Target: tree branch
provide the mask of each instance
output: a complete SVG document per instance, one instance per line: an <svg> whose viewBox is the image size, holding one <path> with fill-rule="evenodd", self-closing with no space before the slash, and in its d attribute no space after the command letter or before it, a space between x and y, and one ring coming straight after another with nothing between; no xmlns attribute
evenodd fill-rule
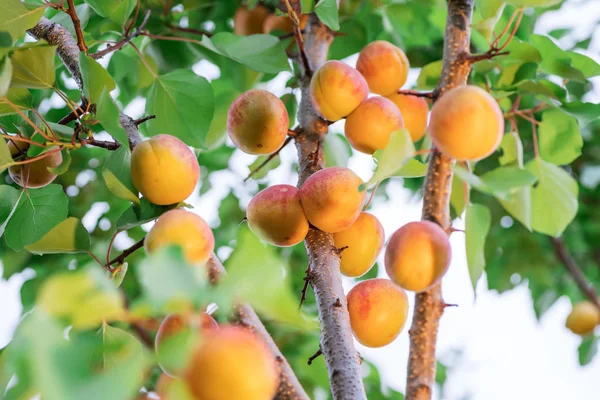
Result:
<svg viewBox="0 0 600 400"><path fill-rule="evenodd" d="M124 250L121 254L110 261L107 265L108 266L110 267L111 265L119 263L119 264L124 262L126 257L133 253L144 246L145 237L144 237L130 247Z"/></svg>
<svg viewBox="0 0 600 400"><path fill-rule="evenodd" d="M74 0L67 0L68 4L68 10L64 10L70 17L73 23L77 38L78 46L81 52L85 52L87 55L88 48L85 42L82 29L81 24L76 11L74 4Z"/></svg>
<svg viewBox="0 0 600 400"><path fill-rule="evenodd" d="M110 53L121 49L127 44L140 35L143 31L149 19L151 13L149 9L145 15L143 20L139 27L131 34L128 35L124 38L118 42L111 46L107 46L106 48L91 55L92 58L97 59L101 58Z"/></svg>
<svg viewBox="0 0 600 400"><path fill-rule="evenodd" d="M435 351L439 321L445 308L440 283L432 288L416 295L412 325L409 332L410 340L410 350L408 366L406 400L431 400L435 379L436 362ZM473 6L473 0L448 0L448 14L445 32L443 64L441 79L435 91L440 96L450 89L465 84L470 73L469 50L471 17ZM449 199L454 161L434 149L431 156L424 186L424 193L422 219L432 221L440 225L447 231L450 227Z"/></svg>

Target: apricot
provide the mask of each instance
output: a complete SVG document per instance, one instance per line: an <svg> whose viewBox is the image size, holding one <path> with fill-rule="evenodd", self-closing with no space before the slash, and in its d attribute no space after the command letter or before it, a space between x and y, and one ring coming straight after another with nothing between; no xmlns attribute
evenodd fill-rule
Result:
<svg viewBox="0 0 600 400"><path fill-rule="evenodd" d="M272 153L281 147L286 138L289 125L289 118L284 103L276 96L266 90L253 89L242 94L233 102L229 110L227 120L227 127L230 138L239 149L249 154L255 155Z"/></svg>
<svg viewBox="0 0 600 400"><path fill-rule="evenodd" d="M408 298L404 290L387 279L376 278L360 282L349 291L347 298L351 328L355 337L362 345L373 348L385 346L395 340L404 327L408 313Z"/></svg>
<svg viewBox="0 0 600 400"><path fill-rule="evenodd" d="M250 201L247 211L247 217L249 226L252 231L263 240L274 245L282 247L292 246L302 241L308 232L309 225L300 202L300 190L293 186L281 184L269 187L260 192Z"/></svg>
<svg viewBox="0 0 600 400"><path fill-rule="evenodd" d="M370 213L362 212L354 223L348 228L340 232L333 234L334 243L337 248L347 247L341 254L341 259L340 268L343 275L350 277L358 277L363 275L369 271L374 264L383 246L385 238L383 227L377 218Z"/></svg>
<svg viewBox="0 0 600 400"><path fill-rule="evenodd" d="M366 191L360 191L359 187L363 182L352 170L342 167L329 167L316 172L305 181L300 190L300 200L306 216L309 222L324 232L335 233L348 229L357 219L364 203Z"/></svg>
<svg viewBox="0 0 600 400"><path fill-rule="evenodd" d="M194 353L190 362L187 367L183 378L187 383L190 390L198 399L207 400L226 400L235 399L258 400L271 400L276 393L278 385L278 370L275 359L265 344L251 331L238 326L224 326L217 332L210 332L206 334L201 344Z"/></svg>
<svg viewBox="0 0 600 400"><path fill-rule="evenodd" d="M312 104L316 111L325 119L332 121L336 121L351 114L367 97L368 93L368 86L363 76L356 70L340 61L327 61L316 71L312 77L309 90Z"/></svg>
<svg viewBox="0 0 600 400"><path fill-rule="evenodd" d="M600 312L594 304L588 301L583 301L574 305L573 308L566 321L566 327L574 333L580 335L586 335L592 333L596 326L600 324Z"/></svg>
<svg viewBox="0 0 600 400"><path fill-rule="evenodd" d="M402 129L404 125L403 115L398 109L393 102L383 97L372 97L360 104L356 110L347 117L345 125L345 135L352 147L361 152L369 154L373 154L377 150L384 149L387 145L393 132Z"/></svg>
<svg viewBox="0 0 600 400"><path fill-rule="evenodd" d="M9 167L8 171L11 178L15 183L22 187L33 188L40 188L49 184L55 180L57 175L49 171L48 168L54 168L60 166L63 160L61 152L54 152L40 159L26 164L13 165ZM15 157L25 153L28 147L25 143L9 141L8 147L12 156Z"/></svg>
<svg viewBox="0 0 600 400"><path fill-rule="evenodd" d="M177 380L177 379L164 373L162 373L159 377L156 383L155 391L159 396L161 400L168 400L168 395L170 391L171 387Z"/></svg>
<svg viewBox="0 0 600 400"><path fill-rule="evenodd" d="M466 86L452 89L446 93L436 102L432 108L428 130L434 145L446 156L463 161L475 161L485 158L494 152L500 144L504 131L504 119L502 111L494 98L484 90L475 86Z"/></svg>
<svg viewBox="0 0 600 400"><path fill-rule="evenodd" d="M386 41L378 40L371 43L364 47L360 53L357 63L357 69L364 77L371 92L385 96L389 95L397 91L406 81L409 68L409 61L405 54L401 49Z"/></svg>
<svg viewBox="0 0 600 400"><path fill-rule="evenodd" d="M439 282L448 269L451 258L451 249L448 237L444 230L438 225L429 221L422 221L408 223L396 231L391 237L388 243L385 255L385 268L391 280L406 290L417 292L422 292Z"/></svg>
<svg viewBox="0 0 600 400"><path fill-rule="evenodd" d="M200 169L194 153L179 139L173 136L165 134L160 134L138 144L134 149L131 155L131 175L134 186L147 200L158 205L169 205L183 201L193 193L200 176Z"/></svg>
<svg viewBox="0 0 600 400"><path fill-rule="evenodd" d="M242 6L237 9L234 15L234 33L240 36L244 36L263 33L263 25L270 13L269 9L260 4L249 10L247 6Z"/></svg>
<svg viewBox="0 0 600 400"><path fill-rule="evenodd" d="M406 128L410 133L413 143L424 137L427 127L427 123L429 110L427 102L424 98L420 97L395 93L387 97L390 100L394 103L402 114Z"/></svg>
<svg viewBox="0 0 600 400"><path fill-rule="evenodd" d="M271 14L265 19L263 27L263 32L266 34L276 31L287 33L292 33L294 30L294 26L290 18L284 15L278 16L274 14ZM300 29L305 29L308 21L308 15L306 14L299 15Z"/></svg>
<svg viewBox="0 0 600 400"><path fill-rule="evenodd" d="M147 253L150 254L155 250L166 245L178 245L182 247L187 262L194 264L206 262L211 255L214 249L214 236L208 224L199 216L191 212L179 209L175 209L164 213L156 222L147 235L145 241L145 248Z"/></svg>

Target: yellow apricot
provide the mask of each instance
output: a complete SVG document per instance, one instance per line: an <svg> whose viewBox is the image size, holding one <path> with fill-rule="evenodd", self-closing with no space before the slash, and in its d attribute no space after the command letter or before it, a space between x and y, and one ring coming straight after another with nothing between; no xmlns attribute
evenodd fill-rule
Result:
<svg viewBox="0 0 600 400"><path fill-rule="evenodd" d="M145 239L145 248L147 253L150 254L157 249L169 245L178 245L183 248L184 255L187 261L192 264L206 262L211 255L214 249L214 237L210 228L201 217L191 212L179 209L175 209L167 212L162 215L151 229Z"/></svg>
<svg viewBox="0 0 600 400"><path fill-rule="evenodd" d="M364 204L366 191L360 191L359 187L363 182L352 170L342 167L330 167L318 171L307 179L302 186L300 192L301 203L308 221L322 231L330 233L340 232L350 227L358 217Z"/></svg>
<svg viewBox="0 0 600 400"><path fill-rule="evenodd" d="M600 324L600 312L594 304L588 301L583 301L574 305L573 308L566 321L566 327L574 333L581 335L586 335L592 333L596 326Z"/></svg>
<svg viewBox="0 0 600 400"><path fill-rule="evenodd" d="M348 247L341 254L341 259L340 268L343 275L350 277L358 277L363 275L369 271L374 264L383 246L385 238L383 227L377 218L370 213L362 212L354 223L348 228L340 232L332 234L336 248Z"/></svg>
<svg viewBox="0 0 600 400"><path fill-rule="evenodd" d="M407 290L418 292L424 291L439 282L448 269L451 258L451 249L447 234L439 225L429 221L421 221L408 223L396 231L389 240L385 255L385 264L386 270L392 281Z"/></svg>
<svg viewBox="0 0 600 400"><path fill-rule="evenodd" d="M293 186L289 185L275 185L261 191L250 201L247 211L247 218L250 229L258 236L262 239L274 245L283 247L292 246L302 241L308 232L309 225L300 202L300 190Z"/></svg>
<svg viewBox="0 0 600 400"><path fill-rule="evenodd" d="M351 114L367 97L368 93L368 86L363 76L356 70L340 61L333 60L325 63L315 72L311 80L310 87L310 95L312 104L316 111L325 119L332 121L336 121Z"/></svg>
<svg viewBox="0 0 600 400"><path fill-rule="evenodd" d="M429 110L427 102L424 98L420 97L395 93L386 97L389 99L395 104L402 114L406 129L409 130L413 142L420 140L426 134L428 116Z"/></svg>
<svg viewBox="0 0 600 400"><path fill-rule="evenodd" d="M284 104L278 97L265 90L253 89L242 94L233 102L229 110L227 120L227 127L230 138L239 149L249 154L257 155L273 153L281 147L286 138L289 126L289 117Z"/></svg>
<svg viewBox="0 0 600 400"><path fill-rule="evenodd" d="M406 292L389 280L378 278L360 282L351 289L347 296L348 308L351 326L354 336L362 345L373 348L385 346L395 340L404 327L408 313L408 300Z"/></svg>
<svg viewBox="0 0 600 400"><path fill-rule="evenodd" d="M444 94L433 106L431 113L428 131L435 146L448 157L463 161L476 161L487 157L497 149L502 139L504 131L504 119L503 114L496 100L484 90L475 86L466 86L452 89Z"/></svg>
<svg viewBox="0 0 600 400"><path fill-rule="evenodd" d="M237 9L234 15L234 34L241 36L245 36L255 34L263 33L263 25L270 13L268 9L259 3L257 6L249 10L247 6L242 6Z"/></svg>
<svg viewBox="0 0 600 400"><path fill-rule="evenodd" d="M263 31L266 35L274 31L278 31L286 33L292 33L294 30L294 26L290 18L286 16L278 16L274 14L271 14L264 20ZM300 29L305 29L308 19L308 15L306 14L299 15Z"/></svg>
<svg viewBox="0 0 600 400"><path fill-rule="evenodd" d="M9 167L8 171L11 178L15 183L22 187L33 188L40 188L49 184L55 180L57 176L48 170L48 168L54 168L60 166L63 160L62 155L60 151L56 151L38 160L26 164L14 165ZM10 141L8 145L10 152L13 157L23 154L27 151L28 147L25 143Z"/></svg>
<svg viewBox="0 0 600 400"><path fill-rule="evenodd" d="M169 205L183 201L193 193L200 175L200 169L194 153L179 139L173 136L165 134L160 134L138 144L134 149L131 155L131 175L134 186L149 201L158 205Z"/></svg>
<svg viewBox="0 0 600 400"><path fill-rule="evenodd" d="M384 149L387 145L393 132L402 129L404 125L402 113L398 109L393 102L383 97L372 97L360 104L356 110L347 117L345 125L345 135L352 147L361 152L368 154L372 154L377 150Z"/></svg>
<svg viewBox="0 0 600 400"><path fill-rule="evenodd" d="M207 333L204 337L202 343L194 353L184 375L184 379L197 399L208 400L230 400L234 399L257 400L272 400L277 390L279 377L275 359L265 344L253 333L249 330L238 326L224 326L218 332Z"/></svg>
<svg viewBox="0 0 600 400"><path fill-rule="evenodd" d="M371 43L364 47L360 53L357 63L357 70L363 75L367 82L371 92L385 96L389 95L397 91L406 81L409 68L409 62L405 54L401 49L386 41L378 40Z"/></svg>

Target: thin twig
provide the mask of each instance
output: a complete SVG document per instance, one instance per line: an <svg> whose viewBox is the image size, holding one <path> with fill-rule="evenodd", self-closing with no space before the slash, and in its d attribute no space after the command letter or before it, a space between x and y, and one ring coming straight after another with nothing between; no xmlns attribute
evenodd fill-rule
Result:
<svg viewBox="0 0 600 400"><path fill-rule="evenodd" d="M214 33L203 30L192 28L186 28L174 25L170 23L167 23L166 26L170 29L174 31L176 31L193 34L210 37L212 37Z"/></svg>
<svg viewBox="0 0 600 400"><path fill-rule="evenodd" d="M120 146L121 145L117 142L111 141L104 141L92 139L88 140L83 140L82 142L83 144L101 148L112 151L117 150Z"/></svg>
<svg viewBox="0 0 600 400"><path fill-rule="evenodd" d="M471 55L467 57L467 61L471 63L475 63L484 60L488 60L493 58L496 57L510 54L510 52L508 51L498 51L491 49L486 52L487 53L477 54Z"/></svg>
<svg viewBox="0 0 600 400"><path fill-rule="evenodd" d="M294 34L298 48L299 54L303 64L306 77L312 77L312 71L308 57L305 50L304 41L302 34L302 30L300 26L300 22L298 16L291 5L289 0L284 0L288 12L288 16L291 20L293 24L294 28Z"/></svg>
<svg viewBox="0 0 600 400"><path fill-rule="evenodd" d="M420 92L412 90L398 90L398 94L420 97L426 98L433 99L435 96L434 92Z"/></svg>
<svg viewBox="0 0 600 400"><path fill-rule="evenodd" d="M294 137L288 136L280 148L276 151L268 156L265 161L264 161L259 165L257 167L250 171L249 175L244 179L244 183L248 180L255 174L259 171L266 165L281 152L286 145L290 143L293 138Z"/></svg>
<svg viewBox="0 0 600 400"><path fill-rule="evenodd" d="M302 305L306 298L306 294L310 279L311 269L309 264L305 272L305 275L303 279L304 283L301 293L300 303L298 308L301 309Z"/></svg>
<svg viewBox="0 0 600 400"><path fill-rule="evenodd" d="M135 120L134 123L138 126L143 123L149 120L157 118L156 117L156 115L148 115L148 116L140 118Z"/></svg>
<svg viewBox="0 0 600 400"><path fill-rule="evenodd" d="M307 363L309 366L312 365L313 361L317 358L323 354L322 351L322 350L319 346L319 349L310 357L309 358Z"/></svg>
<svg viewBox="0 0 600 400"><path fill-rule="evenodd" d="M117 229L111 238L109 242L107 251L106 256L106 265L111 265L110 263L110 259L112 247L117 236L121 231Z"/></svg>
<svg viewBox="0 0 600 400"><path fill-rule="evenodd" d="M70 17L73 23L77 38L78 45L79 49L83 52L88 53L88 48L85 42L82 29L81 24L76 11L74 4L74 0L67 0L68 4L68 10L65 10Z"/></svg>
<svg viewBox="0 0 600 400"><path fill-rule="evenodd" d="M139 249L143 247L144 243L145 237L144 237L130 247L124 250L120 255L116 257L112 260L108 262L108 266L110 266L116 263L123 263L126 257L127 257Z"/></svg>
<svg viewBox="0 0 600 400"><path fill-rule="evenodd" d="M87 108L87 100L84 99L84 100L80 106L76 109L72 111L60 120L58 122L59 125L66 125L73 121L74 121L78 119L86 113L85 109Z"/></svg>
<svg viewBox="0 0 600 400"><path fill-rule="evenodd" d="M381 181L377 181L376 185L372 191L371 195L369 199L363 208L363 211L367 209L371 203L374 197L377 190L381 183Z"/></svg>
<svg viewBox="0 0 600 400"><path fill-rule="evenodd" d="M144 19L138 28L131 34L126 37L120 41L110 46L91 55L92 58L97 59L101 58L110 53L121 49L130 42L137 37L142 34L147 23L150 17L151 12L152 11L148 10L145 15Z"/></svg>

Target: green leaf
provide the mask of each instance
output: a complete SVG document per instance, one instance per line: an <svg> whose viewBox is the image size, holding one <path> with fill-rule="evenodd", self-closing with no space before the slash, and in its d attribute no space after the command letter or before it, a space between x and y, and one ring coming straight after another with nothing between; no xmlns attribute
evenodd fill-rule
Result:
<svg viewBox="0 0 600 400"><path fill-rule="evenodd" d="M15 41L25 35L26 30L36 25L40 20L44 12L46 7L39 7L32 10L27 9L20 0L3 0L0 3L0 31L5 31L9 33L13 41Z"/></svg>
<svg viewBox="0 0 600 400"><path fill-rule="evenodd" d="M7 168L14 163L13 159L5 139L2 138L0 141L0 172L2 172Z"/></svg>
<svg viewBox="0 0 600 400"><path fill-rule="evenodd" d="M148 133L153 136L159 134L168 133L177 137L191 147L205 148L207 136L214 110L214 97L212 87L205 78L199 76L188 70L177 70L158 77L149 92L146 107L147 114L154 114L157 118L147 122Z"/></svg>
<svg viewBox="0 0 600 400"><path fill-rule="evenodd" d="M547 235L557 237L559 237L576 215L578 207L578 186L577 181L561 168L540 159L533 159L524 167L538 177L538 183L535 187L531 189L531 225L533 230Z"/></svg>
<svg viewBox="0 0 600 400"><path fill-rule="evenodd" d="M350 145L344 135L340 134L327 134L324 143L324 154L325 162L327 167L336 166L341 166L346 167L349 159L352 154L352 150Z"/></svg>
<svg viewBox="0 0 600 400"><path fill-rule="evenodd" d="M138 204L140 203L139 195L132 182L130 170L130 162L131 154L126 146L120 146L117 150L111 153L111 154L107 159L103 167L102 174L104 181L111 192L118 197L132 202Z"/></svg>
<svg viewBox="0 0 600 400"><path fill-rule="evenodd" d="M51 18L52 21L63 26L70 32L73 37L76 37L76 33L71 17L67 13L63 12L58 12L55 16ZM91 7L87 4L83 4L75 6L75 10L78 17L80 21L81 28L85 29L89 20L91 13Z"/></svg>
<svg viewBox="0 0 600 400"><path fill-rule="evenodd" d="M456 176L470 185L474 188L482 192L490 194L502 199L506 199L506 195L516 192L519 188L530 186L535 183L537 179L535 175L528 171L514 166L509 166L499 167L486 173L479 177L471 173L457 164L454 168Z"/></svg>
<svg viewBox="0 0 600 400"><path fill-rule="evenodd" d="M582 72L585 78L589 78L594 77L600 75L600 65L596 61L589 57L583 54L572 51L566 53L569 54L572 62L572 66Z"/></svg>
<svg viewBox="0 0 600 400"><path fill-rule="evenodd" d="M6 185L0 185L0 236L2 236L4 232L6 226L13 214L16 206L23 192L16 189L10 186Z"/></svg>
<svg viewBox="0 0 600 400"><path fill-rule="evenodd" d="M569 115L557 108L542 112L542 121L539 126L539 149L541 157L546 161L559 165L569 164L581 155L583 145L583 141L576 118Z"/></svg>
<svg viewBox="0 0 600 400"><path fill-rule="evenodd" d="M120 287L127 273L128 269L128 264L129 263L125 262L121 264L120 264L115 267L114 268L112 272L113 281L116 287Z"/></svg>
<svg viewBox="0 0 600 400"><path fill-rule="evenodd" d="M482 20L473 25L485 38L489 40L493 32L495 26L502 14L505 5L504 0L476 0L475 3L476 8L482 16Z"/></svg>
<svg viewBox="0 0 600 400"><path fill-rule="evenodd" d="M542 61L542 57L539 51L531 44L527 42L523 41L516 37L514 37L505 49L511 53L505 57L511 60L516 60L520 61L524 63L539 63Z"/></svg>
<svg viewBox="0 0 600 400"><path fill-rule="evenodd" d="M477 283L483 272L486 264L484 255L485 241L491 225L491 214L488 208L480 204L469 204L466 209L465 226L466 246L467 260L469 273L474 291Z"/></svg>
<svg viewBox="0 0 600 400"><path fill-rule="evenodd" d="M376 151L373 156L377 163L377 165L373 175L366 185L368 188L377 182L392 176L403 167L406 162L414 156L415 150L413 142L407 129L402 129L392 133L390 140L385 149Z"/></svg>
<svg viewBox="0 0 600 400"><path fill-rule="evenodd" d="M55 58L56 46L40 45L33 45L20 48L12 53L11 59L13 67L11 86L17 88L47 89L53 87L55 80Z"/></svg>
<svg viewBox="0 0 600 400"><path fill-rule="evenodd" d="M504 135L500 146L503 153L499 158L500 166L514 165L522 167L523 165L523 147L520 139L517 133L513 132Z"/></svg>
<svg viewBox="0 0 600 400"><path fill-rule="evenodd" d="M295 95L291 93L287 93L280 97L285 106L289 117L289 128L291 128L295 125L298 106L298 103Z"/></svg>
<svg viewBox="0 0 600 400"><path fill-rule="evenodd" d="M119 25L124 25L125 23L136 6L136 0L113 0L109 1L103 0L85 0L94 10L98 14L103 17L109 18L112 21Z"/></svg>
<svg viewBox="0 0 600 400"><path fill-rule="evenodd" d="M34 254L74 253L86 252L90 250L90 238L89 234L78 218L70 217L56 226L40 240L32 244L25 247L25 249Z"/></svg>
<svg viewBox="0 0 600 400"><path fill-rule="evenodd" d="M586 78L584 74L578 69L571 65L572 63L572 58L570 54L562 49L549 37L540 35L533 34L529 37L531 42L537 49L542 57L541 67L545 72L569 79L581 82L585 82Z"/></svg>
<svg viewBox="0 0 600 400"><path fill-rule="evenodd" d="M60 185L52 184L43 188L37 189L26 189L20 199L13 215L6 227L5 237L6 243L10 248L16 251L23 249L27 245L37 242L53 228L67 218L68 200Z"/></svg>
<svg viewBox="0 0 600 400"><path fill-rule="evenodd" d="M141 343L132 335L128 332L122 329L114 327L104 323L98 332L102 336L103 348L103 370L115 368L124 363L133 362L135 366L136 364L145 364L145 358L144 349ZM127 383L131 390L136 387L132 383ZM114 351L120 348L120 351Z"/></svg>
<svg viewBox="0 0 600 400"><path fill-rule="evenodd" d="M592 335L587 336L582 338L582 342L578 348L578 358L580 366L584 366L590 363L598 352L598 339Z"/></svg>
<svg viewBox="0 0 600 400"><path fill-rule="evenodd" d="M49 171L56 175L61 175L67 172L68 171L72 161L72 158L69 150L63 150L62 153L62 157L63 159L60 165L56 167L47 167L48 171Z"/></svg>
<svg viewBox="0 0 600 400"><path fill-rule="evenodd" d="M517 7L549 7L558 4L564 0L505 0L507 4L511 4Z"/></svg>
<svg viewBox="0 0 600 400"><path fill-rule="evenodd" d="M412 158L403 166L399 170L395 172L393 176L401 177L406 178L413 178L422 177L426 175L428 167L428 164L420 161L416 159Z"/></svg>
<svg viewBox="0 0 600 400"><path fill-rule="evenodd" d="M104 87L96 103L96 118L107 132L118 142L126 146L128 145L128 137L127 133L120 123L120 111L109 93L107 88Z"/></svg>
<svg viewBox="0 0 600 400"><path fill-rule="evenodd" d="M18 109L22 110L30 108L32 105L32 96L29 90L21 88L11 88L6 95L6 97L0 98L0 116L15 114L16 112L9 104L9 102L16 106Z"/></svg>
<svg viewBox="0 0 600 400"><path fill-rule="evenodd" d="M281 159L279 155L276 155L259 170L252 175L252 178L255 180L261 179L267 176L268 172L275 169L281 165ZM266 155L262 156L258 156L254 162L248 166L249 171L253 171L257 168L271 156Z"/></svg>
<svg viewBox="0 0 600 400"><path fill-rule="evenodd" d="M163 206L156 205L141 197L139 204L134 204L126 210L117 220L117 230L127 230L151 221L157 218L162 214L167 211L178 207L178 204Z"/></svg>
<svg viewBox="0 0 600 400"><path fill-rule="evenodd" d="M105 69L95 60L84 53L80 53L79 59L84 89L85 96L91 103L95 103L99 101L104 91L110 92L116 88L115 82L106 69Z"/></svg>
<svg viewBox="0 0 600 400"><path fill-rule="evenodd" d="M12 63L9 57L5 57L0 60L0 98L6 95L9 89L11 83L12 75L13 70Z"/></svg>
<svg viewBox="0 0 600 400"><path fill-rule="evenodd" d="M421 71L417 80L417 87L422 90L433 89L436 87L440 79L442 68L442 59L428 64L422 67Z"/></svg>
<svg viewBox="0 0 600 400"><path fill-rule="evenodd" d="M334 31L340 30L337 2L336 0L320 0L316 6L314 10L321 21L331 29Z"/></svg>
<svg viewBox="0 0 600 400"><path fill-rule="evenodd" d="M457 217L461 217L465 209L466 205L465 186L460 178L454 173L451 184L450 203L455 212ZM467 190L469 190L468 185L467 186Z"/></svg>
<svg viewBox="0 0 600 400"><path fill-rule="evenodd" d="M563 102L561 108L562 110L575 117L583 124L586 125L599 119L600 117L600 104L594 103L590 103L576 100L571 102Z"/></svg>

